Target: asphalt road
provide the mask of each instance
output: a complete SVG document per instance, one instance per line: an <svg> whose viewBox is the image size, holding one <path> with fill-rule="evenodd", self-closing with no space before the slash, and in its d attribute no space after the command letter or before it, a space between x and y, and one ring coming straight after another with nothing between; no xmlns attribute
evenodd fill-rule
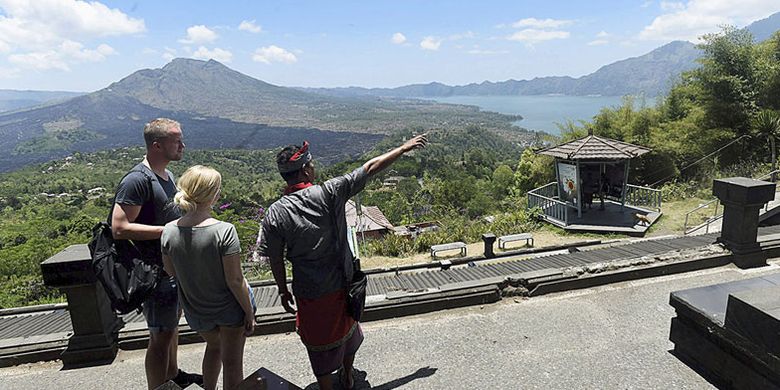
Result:
<svg viewBox="0 0 780 390"><path fill-rule="evenodd" d="M356 359L356 367L360 370L358 388L409 389L711 389L711 385L669 352L674 347L668 340L670 321L675 312L668 304L669 292L753 277L780 271L776 264L759 270L743 271L730 267L624 283L528 299L506 298L500 303L364 324L366 339ZM145 388L143 369L144 350L121 351L114 364L61 372L61 364L56 361L0 369L0 387L4 389L114 389ZM263 366L302 387L314 388L304 348L295 334L252 337L245 348L245 375ZM199 371L204 344L180 346L180 366L189 371Z"/></svg>

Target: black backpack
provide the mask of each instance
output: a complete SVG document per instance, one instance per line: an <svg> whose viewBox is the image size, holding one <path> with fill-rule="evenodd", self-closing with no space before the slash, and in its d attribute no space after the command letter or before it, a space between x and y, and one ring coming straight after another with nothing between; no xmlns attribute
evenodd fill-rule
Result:
<svg viewBox="0 0 780 390"><path fill-rule="evenodd" d="M106 222L99 222L93 228L93 236L88 245L92 258L92 267L96 277L103 287L111 303L113 310L120 314L126 314L135 310L140 311L142 303L148 298L160 281L162 270L160 266L144 260L141 252L131 240L114 240L110 224ZM153 192L154 188L153 183L154 179L146 172L139 170L132 170L144 173L147 178ZM109 214L108 221L110 222L114 206L112 202L112 210Z"/></svg>

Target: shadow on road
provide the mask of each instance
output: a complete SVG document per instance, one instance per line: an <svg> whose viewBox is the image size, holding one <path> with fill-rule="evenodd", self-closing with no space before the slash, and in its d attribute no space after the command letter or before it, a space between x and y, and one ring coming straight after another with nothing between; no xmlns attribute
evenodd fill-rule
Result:
<svg viewBox="0 0 780 390"><path fill-rule="evenodd" d="M413 373L391 381L374 387L367 381L367 372L356 369L354 375L355 383L353 388L357 390L362 389L389 390L397 388L407 384L417 379L425 378L434 375L438 368L422 367ZM335 389L343 389L337 375L332 374L332 377ZM304 390L320 390L316 382L307 386Z"/></svg>

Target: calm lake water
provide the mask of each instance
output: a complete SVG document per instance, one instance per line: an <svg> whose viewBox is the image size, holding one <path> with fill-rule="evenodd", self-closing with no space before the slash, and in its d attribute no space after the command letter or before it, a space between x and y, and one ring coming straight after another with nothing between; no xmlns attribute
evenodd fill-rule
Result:
<svg viewBox="0 0 780 390"><path fill-rule="evenodd" d="M517 114L523 116L523 120L516 122L519 126L533 130L539 130L556 135L561 133L555 123L565 123L566 119L575 120L591 120L593 116L599 112L602 107L612 107L621 105L621 96L580 96L537 95L533 96L458 96L435 98L430 99L445 103L464 104L477 106L484 110L508 114Z"/></svg>

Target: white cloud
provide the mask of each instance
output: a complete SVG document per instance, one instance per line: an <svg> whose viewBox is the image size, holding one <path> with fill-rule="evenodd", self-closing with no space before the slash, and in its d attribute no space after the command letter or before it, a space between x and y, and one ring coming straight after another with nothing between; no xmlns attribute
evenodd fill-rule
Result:
<svg viewBox="0 0 780 390"><path fill-rule="evenodd" d="M653 1L646 1L639 6L642 8L646 8L653 4Z"/></svg>
<svg viewBox="0 0 780 390"><path fill-rule="evenodd" d="M404 34L400 33L401 32L397 32L392 35L391 39L392 43L397 44L401 44L406 43L407 39Z"/></svg>
<svg viewBox="0 0 780 390"><path fill-rule="evenodd" d="M756 20L764 18L780 10L780 3L776 0L743 0L737 3L725 0L691 0L684 4L662 3L665 13L657 17L639 33L639 38L643 40L656 40L660 41L681 40L694 41L704 34L718 31L721 25L729 24L739 26L744 26Z"/></svg>
<svg viewBox="0 0 780 390"><path fill-rule="evenodd" d="M458 40L474 38L477 35L471 31L466 31L465 33L457 34L452 35L448 37L449 40L454 41L458 41Z"/></svg>
<svg viewBox="0 0 780 390"><path fill-rule="evenodd" d="M297 62L297 57L292 53L280 47L273 45L269 46L263 47L257 49L252 57L253 61L269 64L273 62L278 62L290 64Z"/></svg>
<svg viewBox="0 0 780 390"><path fill-rule="evenodd" d="M66 40L58 48L49 50L31 52L20 54L11 54L8 58L9 62L23 67L41 70L57 69L67 71L71 70L69 64L88 62L101 62L108 56L116 54L116 51L111 47L105 44L101 44L95 49L85 49L82 44L76 41Z"/></svg>
<svg viewBox="0 0 780 390"><path fill-rule="evenodd" d="M116 9L111 9L98 2L87 3L82 1L68 0L38 0L34 1L16 0L0 0L0 40L14 49L29 50L40 50L51 49L60 45L63 41L116 35L133 34L145 31L144 21L140 19L133 19Z"/></svg>
<svg viewBox="0 0 780 390"><path fill-rule="evenodd" d="M546 29L550 28L553 29L568 25L572 23L572 20L552 19L546 19L526 18L518 21L512 24L512 27L516 28L520 28L527 27L538 29Z"/></svg>
<svg viewBox="0 0 780 390"><path fill-rule="evenodd" d="M249 21L245 20L240 23L240 24L238 28L240 30L249 32L254 33L258 33L262 32L262 28L261 26L256 24L255 20Z"/></svg>
<svg viewBox="0 0 780 390"><path fill-rule="evenodd" d="M201 46L192 54L192 58L206 60L213 59L220 62L227 63L231 62L233 55L230 51L219 48L214 48L212 51L203 46Z"/></svg>
<svg viewBox="0 0 780 390"><path fill-rule="evenodd" d="M475 55L492 55L507 54L510 52L507 50L487 50L475 48L468 51L467 52L468 54Z"/></svg>
<svg viewBox="0 0 780 390"><path fill-rule="evenodd" d="M215 31L210 29L204 25L195 25L190 27L186 29L187 35L185 38L179 40L180 43L187 44L197 44L208 43L212 42L216 40L218 36Z"/></svg>
<svg viewBox="0 0 780 390"><path fill-rule="evenodd" d="M570 37L570 33L567 31L551 30L525 29L524 30L518 31L511 35L505 38L512 41L519 41L524 42L530 45L545 41L559 39L566 39Z"/></svg>
<svg viewBox="0 0 780 390"><path fill-rule="evenodd" d="M587 45L592 46L604 45L609 43L609 41L605 39L597 39L587 43Z"/></svg>
<svg viewBox="0 0 780 390"><path fill-rule="evenodd" d="M660 8L664 11L673 11L682 10L685 8L685 4L681 2L661 1L660 4Z"/></svg>
<svg viewBox="0 0 780 390"><path fill-rule="evenodd" d="M605 31L600 31L600 32L596 34L596 39L591 41L587 43L587 45L592 46L604 45L609 43L609 41L610 40L606 39L612 35L610 34Z"/></svg>
<svg viewBox="0 0 780 390"><path fill-rule="evenodd" d="M176 58L177 58L177 50L173 48L167 47L164 48L165 52L162 54L162 58L166 61L170 61Z"/></svg>
<svg viewBox="0 0 780 390"><path fill-rule="evenodd" d="M425 50L431 50L435 51L438 50L442 42L443 41L439 38L432 36L426 36L420 43L420 47Z"/></svg>
<svg viewBox="0 0 780 390"><path fill-rule="evenodd" d="M146 30L144 20L132 18L117 9L111 9L99 2L89 2L74 0L0 0L0 40L25 49L42 49L41 45L52 44L58 44L67 39L74 40L78 39L120 35L140 33Z"/></svg>
<svg viewBox="0 0 780 390"><path fill-rule="evenodd" d="M82 41L109 36L136 34L146 30L143 19L131 18L120 10L110 8L97 1L90 2L75 0L0 0L0 52L9 54L8 61L19 66L18 70L22 68L68 70L73 63L103 61L108 56L117 53L112 47L103 42L94 48L85 48Z"/></svg>

